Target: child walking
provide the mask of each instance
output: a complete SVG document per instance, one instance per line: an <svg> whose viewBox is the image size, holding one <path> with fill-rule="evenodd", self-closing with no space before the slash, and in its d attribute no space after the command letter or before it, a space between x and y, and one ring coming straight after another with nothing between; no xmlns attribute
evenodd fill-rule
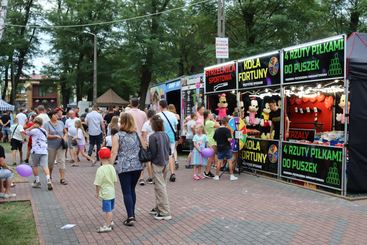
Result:
<svg viewBox="0 0 367 245"><path fill-rule="evenodd" d="M96 199L102 199L102 209L105 214L105 220L104 225L97 230L98 233L110 232L113 228L114 224L112 220L113 215L112 212L114 208L115 198L115 184L117 181L117 177L116 172L113 166L110 162L111 152L107 147L102 147L98 153L100 159L102 164L97 170L94 183L96 187Z"/></svg>
<svg viewBox="0 0 367 245"><path fill-rule="evenodd" d="M202 167L207 165L207 158L202 157L201 151L205 148L207 143L208 143L208 139L206 135L205 134L204 126L203 125L199 125L197 126L196 127L196 133L193 138L194 147L193 152L192 158L193 160L192 162L194 166L194 174L193 179L196 180L200 180L205 178L202 173Z"/></svg>
<svg viewBox="0 0 367 245"><path fill-rule="evenodd" d="M85 158L89 161L92 161L92 165L93 167L96 163L96 159L91 158L85 151L85 143L86 145L85 137L85 133L84 129L80 120L76 120L75 123L75 127L77 131L77 133L73 140L76 140L78 148L75 149L74 156L78 157L78 153L79 153ZM74 164L74 166L79 166L76 164ZM77 159L74 159L75 163L76 162L75 160Z"/></svg>

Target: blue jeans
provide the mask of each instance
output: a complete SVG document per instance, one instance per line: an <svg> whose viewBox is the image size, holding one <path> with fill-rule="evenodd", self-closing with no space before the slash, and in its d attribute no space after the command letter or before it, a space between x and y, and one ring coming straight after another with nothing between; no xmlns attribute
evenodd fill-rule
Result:
<svg viewBox="0 0 367 245"><path fill-rule="evenodd" d="M97 160L99 160L98 153L101 147L101 146L103 139L102 132L100 135L92 136L94 135L89 135L89 146L88 155L91 156L93 151L94 145L97 145L97 149L96 156Z"/></svg>
<svg viewBox="0 0 367 245"><path fill-rule="evenodd" d="M136 170L138 171L133 171L129 172L121 173L118 175L119 177L121 188L122 189L124 202L127 213L127 218L135 217L135 209L136 197L135 188L139 179L141 172L141 170Z"/></svg>

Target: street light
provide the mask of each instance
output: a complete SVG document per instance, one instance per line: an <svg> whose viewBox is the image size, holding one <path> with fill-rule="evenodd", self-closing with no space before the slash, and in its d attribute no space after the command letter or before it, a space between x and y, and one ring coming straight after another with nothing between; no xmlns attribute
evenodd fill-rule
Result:
<svg viewBox="0 0 367 245"><path fill-rule="evenodd" d="M90 32L84 31L83 33L91 35L94 37L94 54L93 77L93 104L96 104L97 94L97 38L96 34Z"/></svg>

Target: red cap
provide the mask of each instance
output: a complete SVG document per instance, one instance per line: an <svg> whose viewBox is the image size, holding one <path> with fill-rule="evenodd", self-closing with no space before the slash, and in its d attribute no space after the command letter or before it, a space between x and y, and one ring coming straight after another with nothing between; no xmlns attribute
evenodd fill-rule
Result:
<svg viewBox="0 0 367 245"><path fill-rule="evenodd" d="M55 110L56 112L61 111L62 111L64 110L60 107L56 107Z"/></svg>
<svg viewBox="0 0 367 245"><path fill-rule="evenodd" d="M110 149L106 147L102 147L98 153L99 158L102 159L109 159L111 157L111 153Z"/></svg>

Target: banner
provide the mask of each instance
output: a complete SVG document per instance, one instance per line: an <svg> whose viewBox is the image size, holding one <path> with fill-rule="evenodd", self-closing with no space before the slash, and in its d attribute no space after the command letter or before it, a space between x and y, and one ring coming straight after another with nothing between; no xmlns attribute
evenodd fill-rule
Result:
<svg viewBox="0 0 367 245"><path fill-rule="evenodd" d="M215 42L216 40L216 58L219 59L228 59L229 57L229 49L228 38L224 38L216 37Z"/></svg>
<svg viewBox="0 0 367 245"><path fill-rule="evenodd" d="M182 95L182 100L183 116L183 120L180 121L184 121L187 116L189 116L193 113L196 112L196 105L202 101L201 95L202 97L203 92L203 88L200 88L198 94L196 89L187 90L183 90L181 91Z"/></svg>
<svg viewBox="0 0 367 245"><path fill-rule="evenodd" d="M313 129L302 129L290 128L289 131L289 135L288 139L297 140L306 140L312 142L314 141L315 134L315 130Z"/></svg>
<svg viewBox="0 0 367 245"><path fill-rule="evenodd" d="M344 59L345 39L343 35L325 40L321 40L317 42L284 49L283 57L284 61L284 83L298 82L307 80L312 81L318 80L342 78L344 77Z"/></svg>
<svg viewBox="0 0 367 245"><path fill-rule="evenodd" d="M275 52L271 54L255 57L250 58L238 61L238 78L239 88L249 88L261 86L265 86L280 85L280 57L279 52Z"/></svg>
<svg viewBox="0 0 367 245"><path fill-rule="evenodd" d="M244 163L246 165L252 168L258 169L263 171L272 173L277 174L278 164L278 141L266 140L251 138L247 138L245 145L243 149L240 153L240 156Z"/></svg>
<svg viewBox="0 0 367 245"><path fill-rule="evenodd" d="M343 152L341 148L312 145L289 143L283 143L282 168L282 175L318 184L335 188L341 189L342 167Z"/></svg>
<svg viewBox="0 0 367 245"><path fill-rule="evenodd" d="M164 84L160 84L162 85L155 86L150 88L149 92L150 94L150 101L151 109L153 109L157 111L159 110L159 102L161 99L165 99L165 93L166 85Z"/></svg>
<svg viewBox="0 0 367 245"><path fill-rule="evenodd" d="M236 63L234 62L228 62L230 63L226 63L215 66L209 67L204 69L205 77L205 93L220 92L224 91L235 90L236 88Z"/></svg>
<svg viewBox="0 0 367 245"><path fill-rule="evenodd" d="M181 80L182 79L178 80L172 82L166 83L166 90L165 88L166 93L173 91L180 90L181 88Z"/></svg>

